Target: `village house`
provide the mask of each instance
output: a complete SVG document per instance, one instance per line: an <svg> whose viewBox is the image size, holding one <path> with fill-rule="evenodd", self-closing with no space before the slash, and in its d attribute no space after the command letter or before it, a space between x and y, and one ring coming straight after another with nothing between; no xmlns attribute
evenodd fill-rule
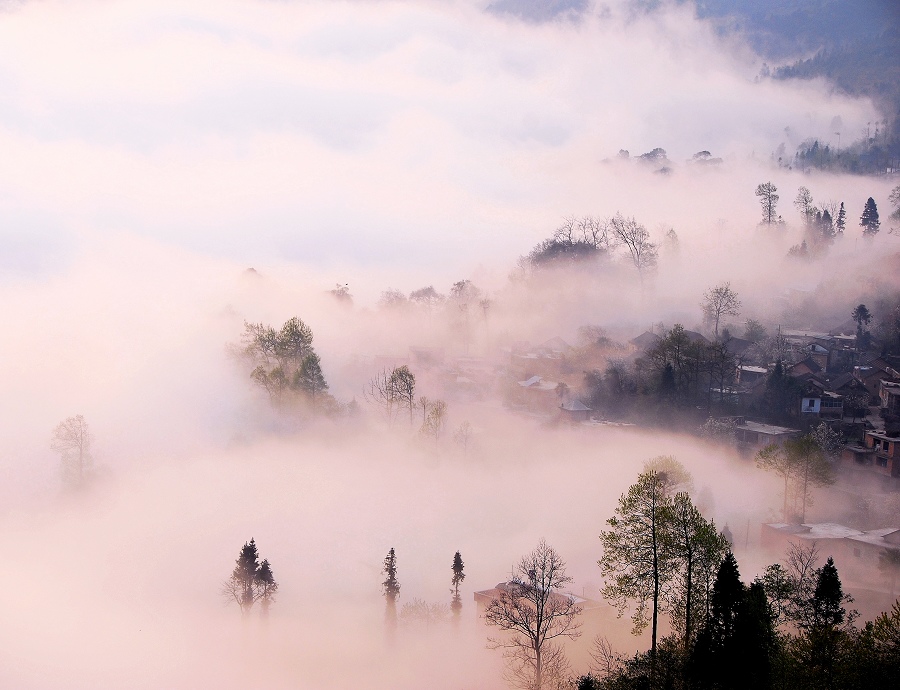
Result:
<svg viewBox="0 0 900 690"><path fill-rule="evenodd" d="M582 401L576 400L569 401L560 405L560 418L571 423L577 423L589 420L592 409L583 404Z"/></svg>
<svg viewBox="0 0 900 690"><path fill-rule="evenodd" d="M896 584L900 572L882 566L886 555L891 554L895 558L900 557L900 528L892 527L863 531L835 523L813 523L794 525L783 523L762 524L761 531L761 545L772 553L784 553L791 543L809 544L814 543L823 557L832 556L843 577L848 581L876 583L890 591L891 600L896 596Z"/></svg>
<svg viewBox="0 0 900 690"><path fill-rule="evenodd" d="M900 443L900 435L889 435L882 431L870 430L865 432L863 444L849 444L844 447L841 456L841 463L845 470L857 474L857 478L864 476L884 477L894 479L900 478L900 453L897 448Z"/></svg>
<svg viewBox="0 0 900 690"><path fill-rule="evenodd" d="M746 420L742 417L736 417L735 434L739 449L745 452L754 454L759 450L771 444L781 445L785 440L801 436L801 430L783 427Z"/></svg>

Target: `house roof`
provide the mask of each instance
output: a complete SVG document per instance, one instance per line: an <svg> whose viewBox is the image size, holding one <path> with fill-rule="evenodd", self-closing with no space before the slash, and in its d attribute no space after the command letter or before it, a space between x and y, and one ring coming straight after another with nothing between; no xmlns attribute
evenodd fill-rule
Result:
<svg viewBox="0 0 900 690"><path fill-rule="evenodd" d="M634 338L628 341L636 347L643 349L647 349L655 344L660 338L655 334L649 331L645 331L645 332Z"/></svg>
<svg viewBox="0 0 900 690"><path fill-rule="evenodd" d="M591 408L584 405L581 401L577 400L572 401L568 402L561 405L561 409L572 412L576 412L591 411Z"/></svg>
<svg viewBox="0 0 900 690"><path fill-rule="evenodd" d="M772 425L751 421L745 421L744 423L736 426L738 428L774 436L777 435L800 433L800 430Z"/></svg>
<svg viewBox="0 0 900 690"><path fill-rule="evenodd" d="M770 523L765 526L782 533L806 540L835 539L840 539L864 535L862 531L836 523L811 523L796 525L784 523Z"/></svg>
<svg viewBox="0 0 900 690"><path fill-rule="evenodd" d="M542 350L549 350L562 352L566 352L572 349L570 345L560 337L556 336L544 342L537 346L537 349Z"/></svg>
<svg viewBox="0 0 900 690"><path fill-rule="evenodd" d="M733 337L724 342L726 348L729 353L737 355L743 354L748 349L754 345L752 341L741 338Z"/></svg>
<svg viewBox="0 0 900 690"><path fill-rule="evenodd" d="M789 367L787 371L788 375L793 375L791 372L804 366L812 373L818 373L822 371L822 367L809 356L801 361Z"/></svg>

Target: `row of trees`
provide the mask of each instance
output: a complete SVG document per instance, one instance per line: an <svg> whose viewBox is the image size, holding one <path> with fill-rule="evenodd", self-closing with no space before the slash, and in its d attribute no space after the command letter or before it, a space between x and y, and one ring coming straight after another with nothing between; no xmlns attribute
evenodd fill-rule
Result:
<svg viewBox="0 0 900 690"><path fill-rule="evenodd" d="M452 575L450 592L451 598L449 606L442 603L430 603L420 599L404 604L398 616L397 607L401 586L398 578L397 559L394 548L391 548L385 558L383 564L383 572L385 579L382 583L382 591L386 601L385 622L389 634L392 634L399 620L406 622L419 622L428 625L446 620L451 614L455 623L458 623L462 608L462 604L459 589L465 578L464 565L459 551L455 552L451 566Z"/></svg>
<svg viewBox="0 0 900 690"><path fill-rule="evenodd" d="M846 213L843 202L828 201L816 206L811 193L807 187L801 186L794 201L794 206L800 214L806 235L805 239L813 249L819 249L833 242L836 237L843 235L846 228ZM782 217L777 214L777 204L780 198L777 192L777 188L771 181L758 185L755 192L762 209L762 223L768 225L783 223ZM881 224L876 203L870 196L865 203L859 222L864 237L873 238L878 232ZM893 189L888 199L898 208L891 217L900 220L900 186Z"/></svg>
<svg viewBox="0 0 900 690"><path fill-rule="evenodd" d="M633 217L625 217L620 212L609 218L603 218L587 216L580 218L571 217L566 219L550 238L539 243L521 263L529 269L541 269L562 264L613 257L620 248L626 260L637 272L642 285L646 276L655 269L658 261L659 245L653 242L647 229Z"/></svg>

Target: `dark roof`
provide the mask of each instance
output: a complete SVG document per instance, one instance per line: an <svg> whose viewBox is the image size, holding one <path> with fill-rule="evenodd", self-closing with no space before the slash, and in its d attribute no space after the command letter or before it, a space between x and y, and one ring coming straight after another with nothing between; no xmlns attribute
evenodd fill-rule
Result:
<svg viewBox="0 0 900 690"><path fill-rule="evenodd" d="M639 348L646 349L655 345L660 338L650 331L646 331L628 342Z"/></svg>
<svg viewBox="0 0 900 690"><path fill-rule="evenodd" d="M685 330L684 333L692 343L699 343L704 344L709 342L709 340L701 334L693 331Z"/></svg>
<svg viewBox="0 0 900 690"><path fill-rule="evenodd" d="M837 390L847 385L852 381L855 380L851 372L846 372L839 375L830 381L829 389L833 390Z"/></svg>
<svg viewBox="0 0 900 690"><path fill-rule="evenodd" d="M818 373L822 371L822 369L819 364L814 361L811 357L808 357L803 360L795 364L788 368L787 373L792 376L791 372L796 368L798 368L802 365L805 366L813 373Z"/></svg>

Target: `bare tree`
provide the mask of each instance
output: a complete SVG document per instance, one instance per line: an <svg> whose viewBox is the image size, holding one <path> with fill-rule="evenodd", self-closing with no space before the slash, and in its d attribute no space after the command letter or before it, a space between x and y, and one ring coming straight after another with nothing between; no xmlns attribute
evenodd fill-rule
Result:
<svg viewBox="0 0 900 690"><path fill-rule="evenodd" d="M644 226L640 224L633 218L625 218L618 212L609 222L609 230L616 243L625 246L628 251L632 263L638 272L642 287L646 273L653 270L657 264L658 252L657 245L650 241L649 233Z"/></svg>
<svg viewBox="0 0 900 690"><path fill-rule="evenodd" d="M558 591L572 579L566 576L566 565L554 549L541 540L535 549L521 559L516 569L516 578L501 587L499 596L491 601L485 610L484 619L488 623L510 634L502 638L490 640L491 647L504 649L511 681L523 688L541 690L545 682L566 668L565 656L559 642L566 638L573 639L580 635L578 617L582 609L572 596Z"/></svg>
<svg viewBox="0 0 900 690"><path fill-rule="evenodd" d="M467 421L463 421L455 431L454 434L454 440L458 445L462 447L463 451L467 455L469 447L472 441L473 431L471 424Z"/></svg>
<svg viewBox="0 0 900 690"><path fill-rule="evenodd" d="M368 383L363 393L365 399L379 410L387 420L389 424L393 423L398 406L398 402L395 390L391 380L392 374L385 369L374 376Z"/></svg>
<svg viewBox="0 0 900 690"><path fill-rule="evenodd" d="M719 328L720 320L725 316L736 316L740 313L741 303L736 292L730 288L730 282L726 282L705 291L702 306L705 320L714 326L716 341L719 337Z"/></svg>
<svg viewBox="0 0 900 690"><path fill-rule="evenodd" d="M801 186L794 201L794 205L803 218L804 223L804 227L809 228L816 213L816 209L813 203L813 198L808 188Z"/></svg>
<svg viewBox="0 0 900 690"><path fill-rule="evenodd" d="M444 622L448 620L450 613L450 607L444 603L430 603L418 598L403 605L400 612L399 617L400 622L404 624L410 624L415 623L424 624L426 628L434 624Z"/></svg>
<svg viewBox="0 0 900 690"><path fill-rule="evenodd" d="M438 441L445 425L447 406L445 402L441 400L437 400L429 403L428 409L420 431L425 435L432 437Z"/></svg>
<svg viewBox="0 0 900 690"><path fill-rule="evenodd" d="M66 419L55 428L51 437L51 449L60 454L63 483L74 488L81 486L86 480L92 465L91 445L93 437L83 416L77 415Z"/></svg>
<svg viewBox="0 0 900 690"><path fill-rule="evenodd" d="M393 390L394 398L401 407L407 407L409 411L410 426L413 424L413 416L416 403L415 394L415 376L406 365L394 369L389 378L389 384Z"/></svg>

